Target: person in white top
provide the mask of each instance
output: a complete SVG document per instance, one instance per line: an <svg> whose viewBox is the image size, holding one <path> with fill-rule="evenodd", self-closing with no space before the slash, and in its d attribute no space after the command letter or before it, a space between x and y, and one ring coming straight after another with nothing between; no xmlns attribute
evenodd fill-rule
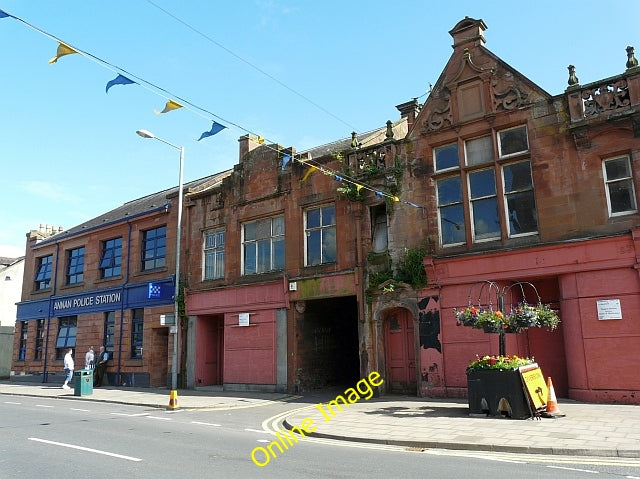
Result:
<svg viewBox="0 0 640 479"><path fill-rule="evenodd" d="M85 369L93 369L94 367L95 354L94 351L93 346L90 346L90 347L85 356Z"/></svg>
<svg viewBox="0 0 640 479"><path fill-rule="evenodd" d="M73 351L70 347L64 357L64 363L65 379L64 383L62 387L64 389L71 389L68 385L72 378L74 369L74 361L72 355Z"/></svg>

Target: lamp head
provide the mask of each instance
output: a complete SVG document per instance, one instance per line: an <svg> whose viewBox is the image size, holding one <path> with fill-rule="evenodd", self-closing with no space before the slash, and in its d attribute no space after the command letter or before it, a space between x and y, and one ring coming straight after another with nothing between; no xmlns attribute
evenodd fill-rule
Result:
<svg viewBox="0 0 640 479"><path fill-rule="evenodd" d="M155 135L152 133L146 130L137 130L136 133L140 136L144 138L155 138Z"/></svg>

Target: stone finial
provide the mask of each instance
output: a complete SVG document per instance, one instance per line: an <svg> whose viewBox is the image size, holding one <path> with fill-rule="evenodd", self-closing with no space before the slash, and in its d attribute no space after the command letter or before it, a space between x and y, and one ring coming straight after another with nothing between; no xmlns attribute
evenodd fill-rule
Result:
<svg viewBox="0 0 640 479"><path fill-rule="evenodd" d="M634 53L634 47L632 46L627 46L626 49L628 59L626 63L627 70L638 66L638 60L635 58Z"/></svg>
<svg viewBox="0 0 640 479"><path fill-rule="evenodd" d="M354 130L351 134L351 148L356 148L358 147L357 134Z"/></svg>
<svg viewBox="0 0 640 479"><path fill-rule="evenodd" d="M575 70L575 66L573 65L569 65L568 67L569 73L569 77L568 82L569 86L573 86L578 84L579 80L576 75Z"/></svg>
<svg viewBox="0 0 640 479"><path fill-rule="evenodd" d="M393 139L394 135L392 127L392 123L389 119L386 123L386 131L385 135L386 139Z"/></svg>

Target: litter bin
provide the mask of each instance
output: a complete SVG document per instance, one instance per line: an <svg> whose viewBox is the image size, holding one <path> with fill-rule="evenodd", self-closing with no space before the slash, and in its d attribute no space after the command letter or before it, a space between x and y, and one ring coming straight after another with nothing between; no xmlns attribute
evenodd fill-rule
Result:
<svg viewBox="0 0 640 479"><path fill-rule="evenodd" d="M93 392L93 369L82 369L74 371L74 396L80 396L91 395Z"/></svg>

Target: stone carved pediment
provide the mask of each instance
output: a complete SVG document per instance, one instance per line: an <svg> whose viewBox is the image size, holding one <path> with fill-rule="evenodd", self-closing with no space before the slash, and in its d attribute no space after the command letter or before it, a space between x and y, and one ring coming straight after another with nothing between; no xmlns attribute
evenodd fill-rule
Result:
<svg viewBox="0 0 640 479"><path fill-rule="evenodd" d="M517 83L513 73L502 68L495 69L491 83L491 88L493 100L493 107L496 112L513 110L530 103L531 91L520 83Z"/></svg>
<svg viewBox="0 0 640 479"><path fill-rule="evenodd" d="M436 131L445 126L448 126L452 124L452 115L451 108L450 93L447 88L439 89L440 88L433 90L428 103L425 108L423 108L426 119L423 123L423 127L422 134L426 133L430 131Z"/></svg>

